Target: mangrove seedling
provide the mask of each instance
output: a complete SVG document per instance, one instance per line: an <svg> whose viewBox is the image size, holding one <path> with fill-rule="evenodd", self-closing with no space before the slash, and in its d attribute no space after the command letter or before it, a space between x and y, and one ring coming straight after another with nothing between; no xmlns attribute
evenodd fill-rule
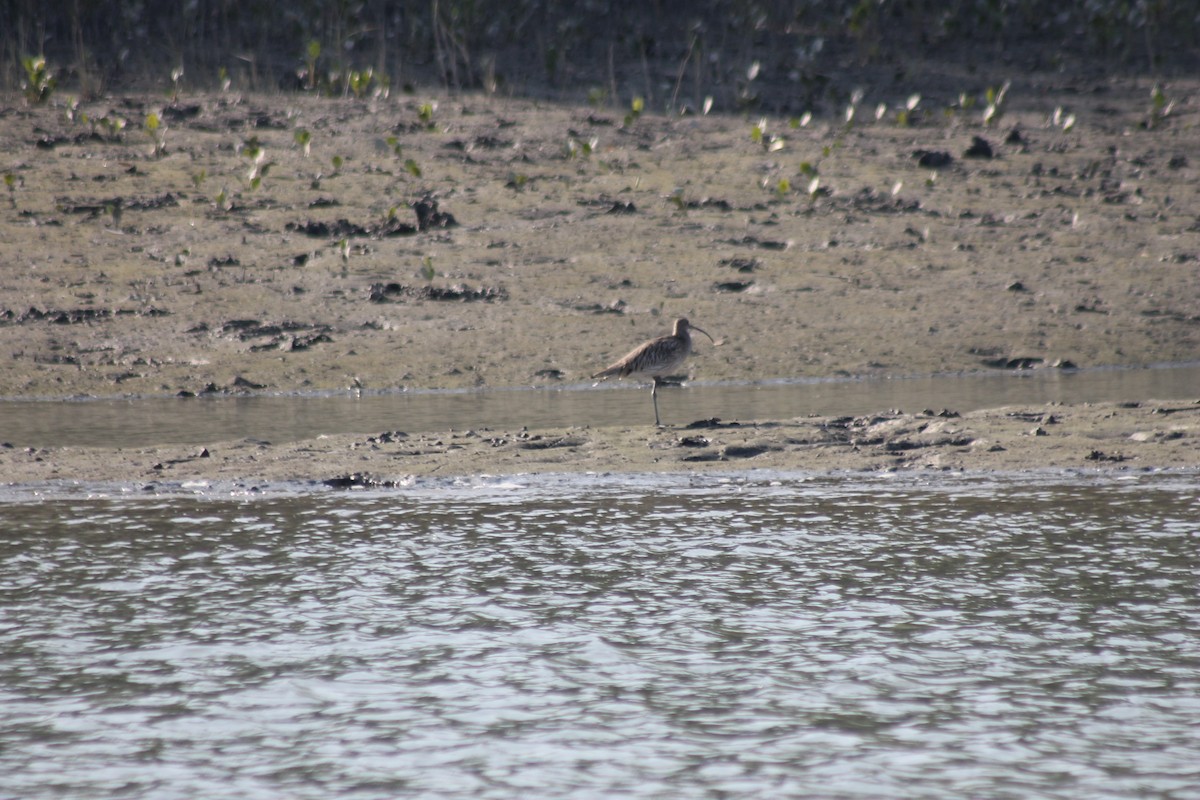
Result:
<svg viewBox="0 0 1200 800"><path fill-rule="evenodd" d="M910 123L910 119L912 114L916 109L920 102L921 98L920 94L916 93L909 96L903 109L898 110L896 118L897 124L903 127L907 127Z"/></svg>
<svg viewBox="0 0 1200 800"><path fill-rule="evenodd" d="M147 114L144 122L143 129L153 142L152 156L159 159L165 152L165 144L166 126L157 112L151 112Z"/></svg>
<svg viewBox="0 0 1200 800"><path fill-rule="evenodd" d="M317 64L321 51L321 45L315 38L308 43L306 50L305 68L302 75L307 89L311 91L317 89Z"/></svg>
<svg viewBox="0 0 1200 800"><path fill-rule="evenodd" d="M1064 113L1063 107L1059 106L1054 111L1051 119L1053 127L1060 127L1065 133L1075 126L1076 118L1074 114Z"/></svg>
<svg viewBox="0 0 1200 800"><path fill-rule="evenodd" d="M304 157L308 158L310 154L312 135L307 129L302 128L295 131L293 137L295 142L301 149Z"/></svg>
<svg viewBox="0 0 1200 800"><path fill-rule="evenodd" d="M752 127L750 136L752 141L756 144L762 144L767 134L767 120L764 116Z"/></svg>
<svg viewBox="0 0 1200 800"><path fill-rule="evenodd" d="M579 157L588 157L594 153L598 145L598 137L591 137L585 141L574 137L568 137L566 148L566 152L567 158L572 159Z"/></svg>
<svg viewBox="0 0 1200 800"><path fill-rule="evenodd" d="M126 125L126 120L122 117L105 115L98 121L105 129L107 138L111 140L119 138Z"/></svg>
<svg viewBox="0 0 1200 800"><path fill-rule="evenodd" d="M769 152L774 152L783 149L785 145L785 141L781 136L768 134L767 128L768 124L767 120L764 116L759 122L751 128L751 140L755 143L760 145Z"/></svg>
<svg viewBox="0 0 1200 800"><path fill-rule="evenodd" d="M405 170L415 177L421 177L422 173L421 169L413 159L409 158L404 163Z"/></svg>
<svg viewBox="0 0 1200 800"><path fill-rule="evenodd" d="M1156 84L1152 89L1151 94L1151 104L1145 128L1151 129L1155 127L1159 124L1172 112L1175 102L1168 99L1160 86Z"/></svg>
<svg viewBox="0 0 1200 800"><path fill-rule="evenodd" d="M624 119L624 127L630 127L638 119L643 112L645 103L644 98L639 96L632 98L630 111L626 115Z"/></svg>
<svg viewBox="0 0 1200 800"><path fill-rule="evenodd" d="M427 102L420 105L418 111L418 117L427 130L432 130L436 127L433 119L437 106L437 102Z"/></svg>
<svg viewBox="0 0 1200 800"><path fill-rule="evenodd" d="M182 64L171 71L170 76L172 85L171 98L173 104L178 102L180 91L181 81L184 74L184 70Z"/></svg>
<svg viewBox="0 0 1200 800"><path fill-rule="evenodd" d="M427 255L423 258L420 273L422 278L428 282L431 282L434 278L436 274L433 265L432 257Z"/></svg>
<svg viewBox="0 0 1200 800"><path fill-rule="evenodd" d="M273 166L275 162L266 162L266 150L260 143L257 137L252 137L243 143L239 149L239 155L248 162L249 166L245 181L246 186L251 192L261 187L262 180Z"/></svg>
<svg viewBox="0 0 1200 800"><path fill-rule="evenodd" d="M21 61L26 74L22 87L26 100L31 103L40 104L47 101L56 87L57 82L52 72L48 70L45 56L25 57Z"/></svg>
<svg viewBox="0 0 1200 800"><path fill-rule="evenodd" d="M999 90L989 87L986 93L985 98L987 102L983 117L984 126L989 126L1000 119L1004 110L1003 105L1012 81L1006 81Z"/></svg>
<svg viewBox="0 0 1200 800"><path fill-rule="evenodd" d="M15 197L18 180L14 174L10 172L6 172L3 177L4 184L8 189L11 207L15 210L17 207Z"/></svg>
<svg viewBox="0 0 1200 800"><path fill-rule="evenodd" d="M373 69L368 67L366 70L351 70L348 74L346 80L346 84L349 89L357 99L364 98L374 79L374 74Z"/></svg>
<svg viewBox="0 0 1200 800"><path fill-rule="evenodd" d="M119 197L111 202L104 204L105 211L112 217L112 228L115 230L121 230L121 221L123 214L123 202Z"/></svg>

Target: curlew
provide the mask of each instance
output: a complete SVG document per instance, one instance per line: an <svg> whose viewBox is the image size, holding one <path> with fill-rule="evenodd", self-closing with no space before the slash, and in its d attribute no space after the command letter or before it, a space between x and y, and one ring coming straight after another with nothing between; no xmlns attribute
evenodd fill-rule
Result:
<svg viewBox="0 0 1200 800"><path fill-rule="evenodd" d="M662 382L662 376L671 373L681 365L691 352L692 346L690 331L695 330L703 334L716 344L712 337L700 328L690 324L686 318L675 319L672 335L653 339L642 344L603 370L594 374L592 379L601 379L613 376L623 378L631 376L652 378L653 383L651 393L654 409L656 426L661 425L657 405L657 389Z"/></svg>

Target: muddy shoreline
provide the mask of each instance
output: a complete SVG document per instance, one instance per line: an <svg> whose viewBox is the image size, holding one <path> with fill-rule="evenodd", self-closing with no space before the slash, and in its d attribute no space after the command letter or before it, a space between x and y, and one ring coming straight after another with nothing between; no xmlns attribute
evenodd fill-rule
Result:
<svg viewBox="0 0 1200 800"><path fill-rule="evenodd" d="M849 125L842 114L779 120L726 110L707 115L622 117L620 110L468 95L347 100L288 95L198 94L171 102L152 95L113 95L68 109L0 98L8 194L0 215L0 395L6 398L128 397L575 385L638 342L667 332L672 318L684 315L722 342L701 347L680 378L735 382L805 377L906 375L1193 362L1200 350L1200 132L1196 82L1172 82L1170 117L1147 116L1148 80L1041 74L1015 78L1001 122L985 124L979 109L961 106L946 77L902 122L897 115L913 87L868 90ZM203 458L185 448L0 450L0 481L323 480L362 473L386 482L420 474L687 469L1110 469L1200 467L1192 412L1150 413L1181 402L1128 397L1130 405L987 410L944 420L913 413L859 424L834 418L740 421L735 429L583 428L465 433L322 439L291 446L215 442ZM161 141L140 128L149 112L162 119ZM1030 415L1056 417L1040 436ZM910 447L913 436L945 439Z"/></svg>
<svg viewBox="0 0 1200 800"><path fill-rule="evenodd" d="M421 478L551 472L595 473L680 471L721 472L744 469L807 472L959 471L1005 473L1052 470L1095 471L1196 470L1200 465L1200 402L1155 402L1007 407L960 414L946 410L911 414L888 412L851 417L809 417L777 421L727 422L703 419L684 426L656 428L644 425L625 427L455 431L413 434L393 430L370 435L344 434L279 444L250 439L198 445L177 445L131 448L8 448L0 452L0 469L20 483L155 492L190 487L198 492L218 484L230 490L255 491L287 483L335 489L399 487Z"/></svg>

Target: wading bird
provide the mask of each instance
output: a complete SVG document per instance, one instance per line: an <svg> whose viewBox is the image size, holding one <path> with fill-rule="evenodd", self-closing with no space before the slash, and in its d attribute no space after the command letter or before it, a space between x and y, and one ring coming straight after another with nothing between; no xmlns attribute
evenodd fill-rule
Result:
<svg viewBox="0 0 1200 800"><path fill-rule="evenodd" d="M686 318L675 319L672 335L661 337L645 342L611 365L593 375L592 379L601 379L615 376L619 378L632 377L650 377L653 381L651 394L654 407L656 427L661 425L657 405L657 389L662 382L661 378L677 369L690 354L692 347L690 331L695 330L703 334L716 344L709 334L696 326L691 325Z"/></svg>

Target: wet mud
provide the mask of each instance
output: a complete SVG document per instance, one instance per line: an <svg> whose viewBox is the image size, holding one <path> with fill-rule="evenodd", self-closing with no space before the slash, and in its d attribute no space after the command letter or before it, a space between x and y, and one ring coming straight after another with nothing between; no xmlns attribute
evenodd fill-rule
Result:
<svg viewBox="0 0 1200 800"><path fill-rule="evenodd" d="M1171 116L1153 117L1147 79L1038 74L1014 77L1003 117L985 124L980 110L957 105L978 78L946 76L903 121L894 113L918 85L867 89L851 125L840 112L801 121L735 111L682 116L647 113L624 121L620 110L481 95L340 99L224 92L167 99L149 94L29 107L16 95L0 101L7 195L0 203L0 397L47 398L532 386L579 382L638 342L668 332L671 319L684 315L714 334L721 346L698 343L688 375L711 381L1097 367L1193 361L1200 351L1200 168L1196 81L1171 83ZM824 452L854 446L902 462L980 448L955 432L918 445L962 420L917 415L922 431L870 436L888 421L754 422L684 434L642 431L673 465L785 463L806 440ZM572 445L537 448L504 434L504 447L467 442L473 452L522 454L525 462L602 449L609 433L551 433ZM1102 443L1089 463L1129 465L1140 447ZM787 427L795 442L763 434L771 423ZM152 111L164 122L153 137L141 124ZM5 480L18 467L7 454Z"/></svg>

